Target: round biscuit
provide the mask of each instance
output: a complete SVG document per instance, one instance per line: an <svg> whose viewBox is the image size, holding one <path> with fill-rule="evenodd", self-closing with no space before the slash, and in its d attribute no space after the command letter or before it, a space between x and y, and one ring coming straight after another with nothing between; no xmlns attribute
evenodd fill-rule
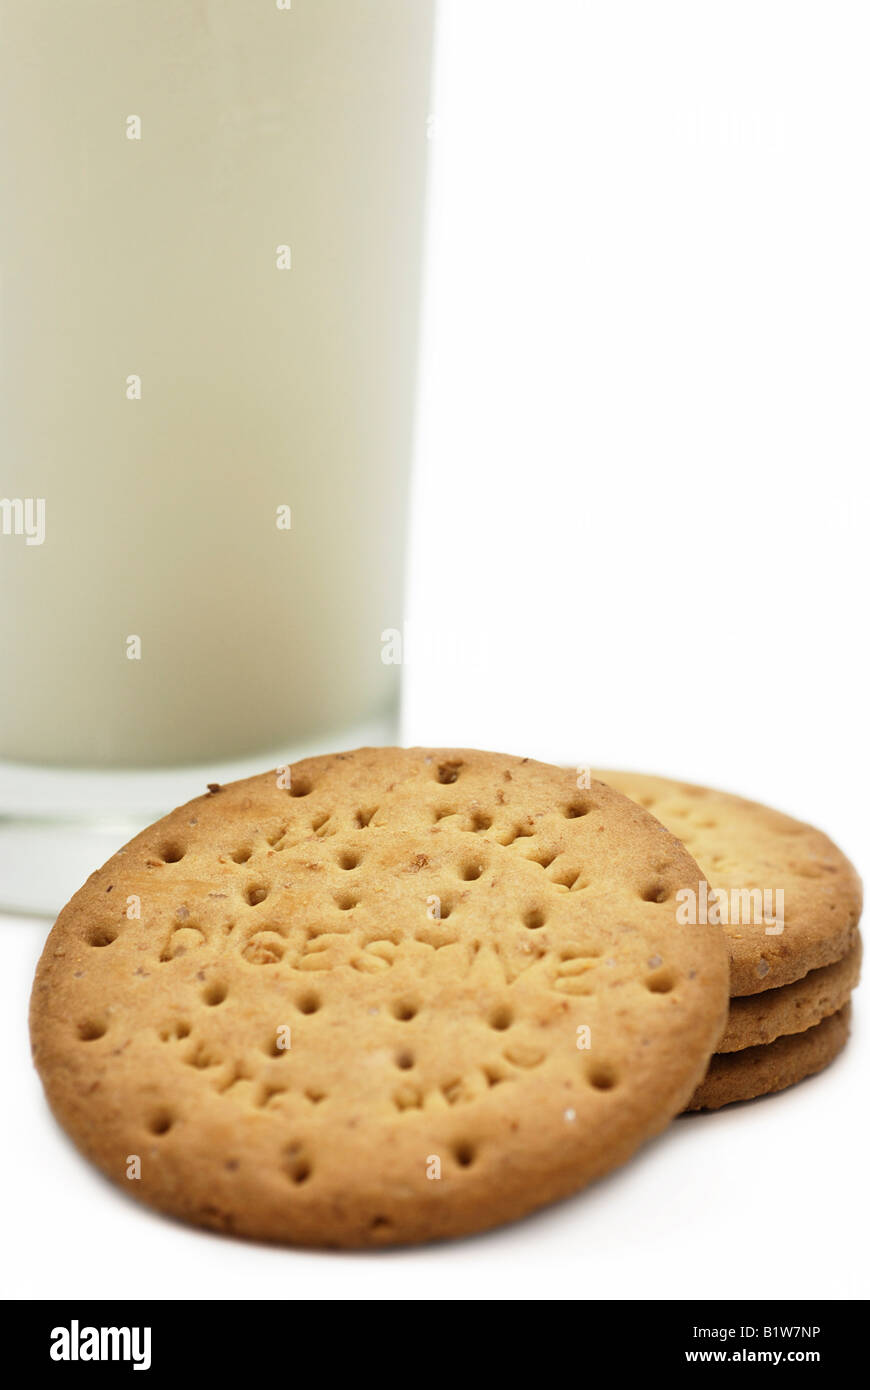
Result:
<svg viewBox="0 0 870 1390"><path fill-rule="evenodd" d="M758 994L731 999L727 1028L717 1048L718 1053L734 1052L750 1047L769 1043L782 1036L803 1032L841 1009L848 1000L860 977L862 946L859 936L850 951L841 960L811 972L792 984Z"/></svg>
<svg viewBox="0 0 870 1390"><path fill-rule="evenodd" d="M714 888L726 890L781 890L784 896L784 928L781 933L768 932L764 923L725 925L731 953L731 994L743 997L787 985L846 956L855 943L862 902L862 882L850 861L822 831L756 802L713 789L659 777L624 771L595 772L595 776L639 802L682 840Z"/></svg>
<svg viewBox="0 0 870 1390"><path fill-rule="evenodd" d="M575 1191L622 1162L687 1105L726 1023L728 952L720 928L678 926L674 895L700 871L681 843L635 803L600 782L583 791L572 774L531 760L474 751L376 748L320 757L208 792L142 832L88 880L57 919L38 966L31 1006L32 1051L54 1113L82 1151L124 1190L163 1211L210 1228L262 1239L334 1247L378 1246L465 1234L504 1222Z"/></svg>
<svg viewBox="0 0 870 1390"><path fill-rule="evenodd" d="M687 1111L714 1110L726 1105L775 1093L819 1072L829 1065L845 1046L848 1039L851 1006L848 1002L842 1009L804 1032L783 1036L771 1043L713 1057L707 1075L696 1091L687 1107Z"/></svg>

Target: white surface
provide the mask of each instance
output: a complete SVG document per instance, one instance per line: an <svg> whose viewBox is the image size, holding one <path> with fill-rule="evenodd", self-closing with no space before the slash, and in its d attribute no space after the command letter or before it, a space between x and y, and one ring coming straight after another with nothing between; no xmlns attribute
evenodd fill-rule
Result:
<svg viewBox="0 0 870 1390"><path fill-rule="evenodd" d="M684 775L783 803L848 836L839 777L851 777L866 719L867 459L870 454L866 327L870 315L870 186L865 178L870 109L864 57L870 40L870 9L860 2L577 0L445 0L436 108L431 236L409 622L421 658L407 664L405 737Z"/></svg>
<svg viewBox="0 0 870 1390"><path fill-rule="evenodd" d="M670 773L744 792L824 826L861 865L868 836L865 762L867 453L868 203L866 157L870 96L864 73L870 18L865 5L732 0L730 4L444 0L434 142L434 203L410 614L420 656L406 668L405 741L451 742ZM570 1202L483 1238L418 1251L356 1256L296 1254L196 1234L138 1209L80 1161L48 1116L27 1053L25 1005L44 926L8 921L0 977L6 1119L0 1174L5 1202L3 1291L21 1296L552 1298L867 1297L868 1034L860 995L853 1041L829 1071L776 1098L678 1122L619 1173Z"/></svg>

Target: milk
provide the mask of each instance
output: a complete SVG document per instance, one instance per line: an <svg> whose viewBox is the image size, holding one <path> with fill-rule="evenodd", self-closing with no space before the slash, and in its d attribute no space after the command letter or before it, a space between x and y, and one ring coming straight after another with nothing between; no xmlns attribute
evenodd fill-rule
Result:
<svg viewBox="0 0 870 1390"><path fill-rule="evenodd" d="M81 767L144 767L228 760L309 743L330 746L360 722L390 719L398 669L381 661L381 632L400 618L406 483L411 437L432 7L424 0L146 0L29 0L3 6L0 34L0 187L3 196L0 373L0 496L10 503L0 537L0 758ZM34 520L43 506L43 539L16 525L17 505Z"/></svg>

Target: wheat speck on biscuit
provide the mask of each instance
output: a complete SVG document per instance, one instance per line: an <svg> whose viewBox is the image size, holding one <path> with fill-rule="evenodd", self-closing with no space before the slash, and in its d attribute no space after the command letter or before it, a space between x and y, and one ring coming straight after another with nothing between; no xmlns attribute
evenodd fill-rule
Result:
<svg viewBox="0 0 870 1390"><path fill-rule="evenodd" d="M365 749L320 758L209 791L140 834L90 879L58 918L38 967L30 1013L34 1054L52 1109L84 1153L129 1193L172 1215L218 1230L270 1240L325 1246L377 1246L464 1234L511 1219L574 1191L621 1162L687 1104L723 1031L728 995L727 949L718 928L679 928L674 911L677 890L698 880L699 868L679 842L631 800L598 783L579 791L571 773L528 760L465 750Z"/></svg>

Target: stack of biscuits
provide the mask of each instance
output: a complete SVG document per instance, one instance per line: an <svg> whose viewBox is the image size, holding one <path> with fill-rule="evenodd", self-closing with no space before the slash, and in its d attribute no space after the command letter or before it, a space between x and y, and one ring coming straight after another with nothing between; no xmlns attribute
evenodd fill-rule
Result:
<svg viewBox="0 0 870 1390"><path fill-rule="evenodd" d="M39 961L31 1005L32 1050L50 1105L82 1152L123 1189L153 1207L214 1231L309 1246L373 1248L467 1234L511 1220L580 1189L618 1165L686 1109L712 1108L781 1088L824 1066L846 1041L849 995L858 977L860 885L852 867L823 834L750 802L662 779L612 773L581 787L575 772L521 758L475 750L370 748L318 757L206 792L142 832L92 875L59 916ZM762 921L708 911L731 888L761 903Z"/></svg>
<svg viewBox="0 0 870 1390"><path fill-rule="evenodd" d="M862 901L861 882L850 862L823 832L755 802L707 788L643 774L607 771L595 774L642 805L682 840L705 874L711 890L705 897L708 918L718 914L729 941L731 964L731 1000L727 1027L704 1079L686 1108L709 1110L776 1092L825 1068L844 1047L849 1033L850 997L860 975L861 943L858 927Z"/></svg>

